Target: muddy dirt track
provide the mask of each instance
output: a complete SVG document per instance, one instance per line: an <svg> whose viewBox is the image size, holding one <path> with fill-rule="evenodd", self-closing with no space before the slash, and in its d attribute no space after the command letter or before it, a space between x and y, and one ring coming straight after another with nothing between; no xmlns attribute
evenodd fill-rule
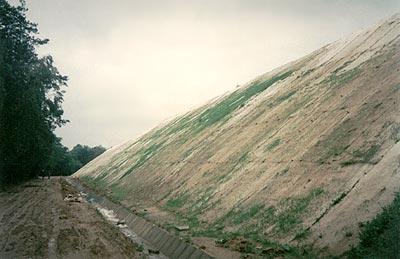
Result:
<svg viewBox="0 0 400 259"><path fill-rule="evenodd" d="M140 256L130 241L102 218L94 209L84 202L74 202L64 201L64 197L69 194L74 195L76 191L61 178L53 178L49 180L35 180L18 187L10 188L5 191L0 191L0 258L130 258L139 258Z"/></svg>

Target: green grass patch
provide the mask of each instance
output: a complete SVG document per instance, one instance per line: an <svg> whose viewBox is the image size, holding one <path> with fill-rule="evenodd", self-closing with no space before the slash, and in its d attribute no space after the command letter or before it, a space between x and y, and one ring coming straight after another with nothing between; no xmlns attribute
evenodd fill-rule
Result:
<svg viewBox="0 0 400 259"><path fill-rule="evenodd" d="M362 161L360 162L366 163L370 162L370 161L380 149L380 145L373 145L368 148L363 150L357 150L353 152L353 156L360 159Z"/></svg>
<svg viewBox="0 0 400 259"><path fill-rule="evenodd" d="M241 252L244 253L266 256L263 252L264 251L272 248L277 254L272 253L267 256L280 256L284 255L287 258L317 258L310 249L303 247L295 247L279 244L266 239L262 231L266 226L277 223L277 218L284 212L279 212L276 208L272 207L267 208L262 204L256 204L244 210L233 209L220 218L210 224L202 223L198 221L194 224L194 228L190 231L193 236L199 236L215 238L217 245L233 249L237 249L231 245L240 242L243 246ZM312 199L324 193L323 189L318 188L311 191L306 197L293 199L291 210L299 213L305 209L310 204ZM225 231L225 226L232 224L238 226L237 231ZM303 231L302 235L306 236L307 232Z"/></svg>
<svg viewBox="0 0 400 259"><path fill-rule="evenodd" d="M187 150L182 154L182 158L183 160L190 156L193 152L194 151L194 147L191 147L191 148Z"/></svg>
<svg viewBox="0 0 400 259"><path fill-rule="evenodd" d="M337 145L332 147L328 150L327 155L329 157L336 156L340 156L342 154L348 149L350 145Z"/></svg>
<svg viewBox="0 0 400 259"><path fill-rule="evenodd" d="M222 225L214 225L205 229L197 231L193 236L202 236L216 239L216 244L225 248L238 249L237 245L231 245L240 243L242 247L239 251L244 254L253 254L261 256L264 258L317 258L310 248L307 247L284 245L271 241L265 238L258 228L254 225L252 232L247 231L246 233L236 232L225 232ZM263 252L268 250L267 255Z"/></svg>
<svg viewBox="0 0 400 259"><path fill-rule="evenodd" d="M137 244L136 247L135 247L138 252L143 252L144 250L144 249L143 245L139 244Z"/></svg>
<svg viewBox="0 0 400 259"><path fill-rule="evenodd" d="M241 164L246 162L248 160L249 156L249 151L247 151L243 153L239 158L237 162L237 164Z"/></svg>
<svg viewBox="0 0 400 259"><path fill-rule="evenodd" d="M283 102L287 100L293 96L296 92L297 91L293 91L289 92L278 97L274 100L272 102L268 103L268 107L271 108L277 106Z"/></svg>
<svg viewBox="0 0 400 259"><path fill-rule="evenodd" d="M185 129L190 125L191 121L193 118L193 114L187 114L178 118L164 126L158 129L151 133L148 137L148 139L154 140L158 139L163 136L167 137L173 134L181 131Z"/></svg>
<svg viewBox="0 0 400 259"><path fill-rule="evenodd" d="M287 100L293 96L296 92L297 91L292 91L290 92L289 92L283 95L279 96L276 100L277 103L279 104Z"/></svg>
<svg viewBox="0 0 400 259"><path fill-rule="evenodd" d="M352 152L352 155L354 158L341 162L340 165L344 167L347 166L359 163L371 163L372 158L373 158L380 149L380 145L372 145L366 149L356 150Z"/></svg>
<svg viewBox="0 0 400 259"><path fill-rule="evenodd" d="M361 70L358 68L355 68L351 69L342 73L337 73L340 71L336 70L330 74L331 75L322 82L328 84L331 86L341 86L346 84L350 82L357 76L361 73Z"/></svg>
<svg viewBox="0 0 400 259"><path fill-rule="evenodd" d="M166 134L169 135L179 132L187 128L190 123L191 119L192 121L192 117L191 115L188 115L184 116L179 119L171 125L166 128Z"/></svg>
<svg viewBox="0 0 400 259"><path fill-rule="evenodd" d="M302 229L295 235L294 240L298 240L298 241L306 239L309 235L310 237L311 231L308 229Z"/></svg>
<svg viewBox="0 0 400 259"><path fill-rule="evenodd" d="M118 202L122 201L128 194L128 190L125 189L121 187L117 184L113 184L109 186L109 183L105 181L103 177L99 177L95 178L90 176L84 176L79 179L91 188L95 190L104 191L110 191L109 196L111 200Z"/></svg>
<svg viewBox="0 0 400 259"><path fill-rule="evenodd" d="M257 215L264 207L264 205L260 204L256 204L248 209L248 210L241 212L240 212L237 214L235 216L232 220L233 223L236 224L240 224L251 219Z"/></svg>
<svg viewBox="0 0 400 259"><path fill-rule="evenodd" d="M200 214L203 210L210 206L209 203L210 198L212 197L214 193L214 189L212 187L208 187L205 191L203 191L197 195L198 199L193 202L191 202L191 204L188 208L188 215L193 216Z"/></svg>
<svg viewBox="0 0 400 259"><path fill-rule="evenodd" d="M135 170L139 168L143 165L155 155L159 152L163 145L163 143L159 143L157 144L151 144L148 146L142 148L135 153L135 157L136 155L138 158L136 162L132 167L127 170L121 178L122 178L130 174Z"/></svg>
<svg viewBox="0 0 400 259"><path fill-rule="evenodd" d="M318 149L317 154L321 154L320 158L317 160L321 163L323 163L327 160L333 157L337 157L341 155L345 152L347 152L347 150L350 146L351 136L352 135L348 134L349 130L353 128L354 122L350 120L346 120L341 124L336 127L332 132L321 141L318 142Z"/></svg>
<svg viewBox="0 0 400 259"><path fill-rule="evenodd" d="M280 145L281 141L281 140L282 139L278 138L274 140L266 146L266 150L271 151L276 148L276 147Z"/></svg>
<svg viewBox="0 0 400 259"><path fill-rule="evenodd" d="M166 207L170 209L175 209L183 207L188 200L189 198L190 197L186 194L182 194L180 195L179 195L175 198L169 199L166 203Z"/></svg>
<svg viewBox="0 0 400 259"><path fill-rule="evenodd" d="M128 190L125 189L121 187L116 184L112 184L110 187L111 191L111 196L112 200L119 202L125 199L125 198L128 194Z"/></svg>
<svg viewBox="0 0 400 259"><path fill-rule="evenodd" d="M141 217L144 218L147 216L147 212L145 211L140 211L135 214Z"/></svg>
<svg viewBox="0 0 400 259"><path fill-rule="evenodd" d="M400 194L397 194L393 202L388 206L370 222L369 222L362 227L359 237L360 241L359 245L344 254L348 258L399 258L400 252Z"/></svg>
<svg viewBox="0 0 400 259"><path fill-rule="evenodd" d="M317 188L312 190L309 194L304 197L290 198L284 201L279 205L282 209L280 213L279 211L276 216L276 230L281 233L291 231L298 225L302 223L301 216L306 210L313 200L323 194L324 190L321 188Z"/></svg>
<svg viewBox="0 0 400 259"><path fill-rule="evenodd" d="M205 128L209 127L219 122L227 120L230 114L235 110L243 106L248 100L262 92L275 83L288 77L294 72L292 71L288 71L281 74L275 76L265 81L252 83L250 86L244 89L240 89L231 94L213 106L204 111L198 118L193 127L194 134L201 131Z"/></svg>
<svg viewBox="0 0 400 259"><path fill-rule="evenodd" d="M83 176L79 179L86 184L91 188L97 190L103 190L107 189L108 185L108 183L102 178L97 178L89 176Z"/></svg>
<svg viewBox="0 0 400 259"><path fill-rule="evenodd" d="M394 141L396 143L400 141L400 123L393 123L395 124L391 125L391 137Z"/></svg>
<svg viewBox="0 0 400 259"><path fill-rule="evenodd" d="M223 234L224 226L229 225L235 225L237 230L236 234L254 240L262 239L261 235L262 231L270 226L275 226L275 231L280 234L285 233L300 233L299 225L302 223L302 217L307 211L311 203L317 198L326 192L321 188L312 189L305 197L300 197L288 198L280 203L277 208L273 206L266 207L262 204L256 204L244 210L233 209L210 225L209 229L204 230L196 234L212 237L219 237Z"/></svg>

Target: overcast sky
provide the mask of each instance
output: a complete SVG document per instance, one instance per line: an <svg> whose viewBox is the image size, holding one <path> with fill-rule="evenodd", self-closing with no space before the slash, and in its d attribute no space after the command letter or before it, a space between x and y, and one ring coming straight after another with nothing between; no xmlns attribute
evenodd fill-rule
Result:
<svg viewBox="0 0 400 259"><path fill-rule="evenodd" d="M50 39L49 45L41 48L40 53L53 55L60 71L70 77L64 105L65 115L71 122L56 132L63 138L63 144L71 147L78 143L82 144L112 146L137 137L162 122L201 104L208 100L252 79L256 76L294 59L298 58L326 44L367 27L400 10L400 0L206 0L202 1L124 0L26 0L29 8L28 17L38 24L42 36Z"/></svg>

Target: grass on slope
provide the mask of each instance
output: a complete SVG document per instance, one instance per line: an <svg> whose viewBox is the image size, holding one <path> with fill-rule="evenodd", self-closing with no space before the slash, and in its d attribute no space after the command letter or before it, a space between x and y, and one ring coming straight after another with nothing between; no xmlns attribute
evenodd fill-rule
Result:
<svg viewBox="0 0 400 259"><path fill-rule="evenodd" d="M327 83L331 86L342 86L350 82L357 76L361 73L361 70L357 67L341 73L338 73L339 70L335 70L330 76L323 81L323 83Z"/></svg>
<svg viewBox="0 0 400 259"><path fill-rule="evenodd" d="M135 156L138 156L138 158L134 165L127 170L121 178L122 178L130 174L136 169L140 167L144 164L150 159L162 148L163 144L164 143L159 143L161 144L151 144L140 149L136 152Z"/></svg>
<svg viewBox="0 0 400 259"><path fill-rule="evenodd" d="M396 143L400 141L400 123L393 123L393 125L391 125L391 137L395 142ZM400 89L400 84L399 87Z"/></svg>
<svg viewBox="0 0 400 259"><path fill-rule="evenodd" d="M268 107L271 108L272 108L291 98L295 93L296 95L296 91L291 91L289 92L284 94L278 97L274 100L272 102L268 103Z"/></svg>
<svg viewBox="0 0 400 259"><path fill-rule="evenodd" d="M347 258L400 258L400 194L397 194L395 200L371 221L364 225L360 233L360 244L345 254Z"/></svg>
<svg viewBox="0 0 400 259"><path fill-rule="evenodd" d="M221 246L229 247L235 250L234 245L238 240L244 244L242 253L256 254L264 256L284 256L290 258L314 258L309 249L302 247L293 247L272 242L266 238L262 231L271 226L275 226L275 233L292 233L294 234L305 231L301 228L302 217L308 210L310 205L321 195L326 192L321 188L312 189L306 196L288 198L276 207L267 207L263 204L256 204L246 209L241 209L237 208L230 211L226 214L212 223L202 222L198 217L199 214L197 208L192 208L189 213L178 212L176 209L181 208L183 203L188 203L189 201L185 195L179 195L173 199L167 202L167 207L173 210L185 224L189 225L191 235L209 237L217 239ZM201 209L205 208L204 205L206 202L200 204ZM268 251L266 255L264 251Z"/></svg>
<svg viewBox="0 0 400 259"><path fill-rule="evenodd" d="M166 203L166 207L173 209L180 208L185 205L186 202L188 201L189 197L188 195L182 194L184 195L180 195L175 198L169 199Z"/></svg>
<svg viewBox="0 0 400 259"><path fill-rule="evenodd" d="M266 146L266 150L271 151L277 147L281 142L281 139L279 138L277 138Z"/></svg>
<svg viewBox="0 0 400 259"><path fill-rule="evenodd" d="M322 164L334 157L338 157L345 153L350 146L351 142L351 134L348 132L355 126L355 120L346 119L343 123L339 124L333 129L331 133L318 142L318 145L320 149L318 153L319 153L320 158L317 160Z"/></svg>
<svg viewBox="0 0 400 259"><path fill-rule="evenodd" d="M294 230L302 223L301 216L306 210L314 199L325 193L325 191L321 188L316 188L311 190L309 194L304 197L299 197L286 200L280 205L283 209L282 213L278 213L276 219L277 219L276 226L277 231L283 233L289 232Z"/></svg>
<svg viewBox="0 0 400 259"><path fill-rule="evenodd" d="M101 191L104 192L108 190L109 192L109 196L113 201L118 202L122 201L128 194L128 192L126 189L122 188L116 184L113 184L108 187L109 183L104 180L104 179L99 177L97 178L92 177L88 176L84 176L79 179L91 188L95 190Z"/></svg>
<svg viewBox="0 0 400 259"><path fill-rule="evenodd" d="M292 71L288 71L281 74L273 76L273 77L265 81L258 81L246 88L237 90L200 114L197 120L193 120L193 114L186 115L158 130L153 135L153 137L159 137L163 135L167 136L188 128L191 128L193 134L199 133L204 129L216 123L228 118L228 116L236 109L244 106L245 103L254 96L262 92L275 83L288 77L294 72Z"/></svg>
<svg viewBox="0 0 400 259"><path fill-rule="evenodd" d="M223 120L227 119L232 112L238 108L243 107L246 102L254 96L262 92L275 83L288 77L294 72L292 71L288 71L281 74L277 75L273 77L268 80L261 82L255 82L251 85L243 90L238 90L227 97L212 107L204 111L199 117L193 129L196 133L202 131L203 129Z"/></svg>
<svg viewBox="0 0 400 259"><path fill-rule="evenodd" d="M347 160L344 161L340 163L342 167L346 166L359 163L371 163L371 160L380 149L380 145L375 144L365 149L356 150L352 152L352 155L354 158Z"/></svg>

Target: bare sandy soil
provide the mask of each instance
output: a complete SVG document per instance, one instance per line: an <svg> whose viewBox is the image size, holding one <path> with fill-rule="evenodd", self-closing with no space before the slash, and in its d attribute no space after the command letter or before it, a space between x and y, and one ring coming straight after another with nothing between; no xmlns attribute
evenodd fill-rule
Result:
<svg viewBox="0 0 400 259"><path fill-rule="evenodd" d="M91 207L85 202L74 202L64 201L64 197L69 194L75 195L76 191L61 178L53 178L49 180L34 180L21 186L8 189L0 193L0 258L139 258L139 254L129 240L110 225Z"/></svg>

